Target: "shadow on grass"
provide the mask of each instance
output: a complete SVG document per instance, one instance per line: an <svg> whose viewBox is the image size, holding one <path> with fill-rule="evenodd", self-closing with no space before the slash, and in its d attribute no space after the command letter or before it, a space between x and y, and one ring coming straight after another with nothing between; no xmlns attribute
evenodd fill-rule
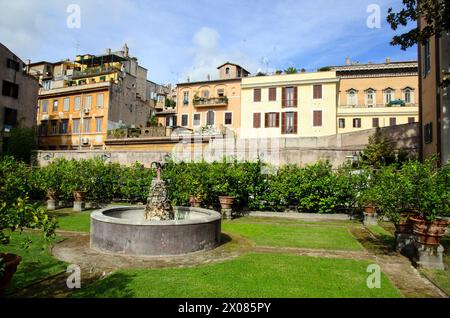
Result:
<svg viewBox="0 0 450 318"><path fill-rule="evenodd" d="M131 298L135 296L133 289L130 285L133 282L134 274L128 273L117 272L108 276L103 279L98 280L76 291L72 292L69 296L71 298Z"/></svg>
<svg viewBox="0 0 450 318"><path fill-rule="evenodd" d="M229 235L222 233L221 232L220 242L219 246L222 246L231 242L232 240L232 239Z"/></svg>
<svg viewBox="0 0 450 318"><path fill-rule="evenodd" d="M376 235L364 228L354 228L350 230L360 244L367 250L376 254L393 255L397 254L394 248L394 244L395 242L394 238L388 235L380 234Z"/></svg>

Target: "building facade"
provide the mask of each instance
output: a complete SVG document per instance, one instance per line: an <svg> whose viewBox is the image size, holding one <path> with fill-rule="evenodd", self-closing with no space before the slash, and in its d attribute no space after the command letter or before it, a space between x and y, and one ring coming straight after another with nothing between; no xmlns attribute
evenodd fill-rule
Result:
<svg viewBox="0 0 450 318"><path fill-rule="evenodd" d="M419 44L419 65L420 97L420 122L422 129L422 156L424 159L437 154L442 164L449 162L450 158L450 89L449 85L450 77L450 34L444 32L441 37L432 36L425 44ZM423 24L423 20L419 24L419 28Z"/></svg>
<svg viewBox="0 0 450 318"><path fill-rule="evenodd" d="M32 127L36 126L36 112L38 100L38 92L39 88L38 81L33 77L28 74L28 66L4 45L0 43L0 84L2 88L2 92L0 95L0 154L7 149L10 131L16 127Z"/></svg>
<svg viewBox="0 0 450 318"><path fill-rule="evenodd" d="M418 78L418 65L417 61L391 62L388 58L385 63L377 64L373 63L367 64L351 63L348 59L345 66L332 67L340 81L336 122L338 133L343 133L375 128L418 122L419 112L418 103L419 99Z"/></svg>
<svg viewBox="0 0 450 318"><path fill-rule="evenodd" d="M218 67L219 73L219 79L203 81L181 83L177 85L176 116L177 125L191 130L195 132L208 130L211 131L221 131L228 129L238 133L241 126L241 80L249 75L249 72L244 69L240 66L232 63L226 63Z"/></svg>
<svg viewBox="0 0 450 318"><path fill-rule="evenodd" d="M339 79L334 71L324 72L255 76L242 79L242 100L240 136L244 138L298 137L324 136L336 134L336 123L337 93L339 85Z"/></svg>
<svg viewBox="0 0 450 318"><path fill-rule="evenodd" d="M113 52L109 49L103 55L79 55L72 61L68 60L55 63L43 62L30 64L30 73L40 80L41 87L39 94L39 105L37 117L39 128L39 145L41 149L57 150L86 149L103 149L109 131L126 126L145 126L154 110L149 99L147 75L147 70L139 65L137 59L129 56L129 48L125 45L122 51Z"/></svg>

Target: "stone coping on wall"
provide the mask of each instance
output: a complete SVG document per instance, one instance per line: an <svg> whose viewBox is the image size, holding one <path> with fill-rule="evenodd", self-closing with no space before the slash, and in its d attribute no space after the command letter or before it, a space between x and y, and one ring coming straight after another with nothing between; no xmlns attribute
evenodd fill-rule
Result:
<svg viewBox="0 0 450 318"><path fill-rule="evenodd" d="M258 217L267 217L288 218L308 221L321 220L325 221L330 220L337 221L335 220L342 221L351 220L352 218L349 214L328 214L308 213L286 212L271 212L253 211L248 213L249 216Z"/></svg>

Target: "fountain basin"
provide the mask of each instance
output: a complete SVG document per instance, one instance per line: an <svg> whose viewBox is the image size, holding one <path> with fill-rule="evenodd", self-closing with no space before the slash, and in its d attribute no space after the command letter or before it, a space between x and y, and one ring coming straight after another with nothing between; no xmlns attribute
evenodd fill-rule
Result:
<svg viewBox="0 0 450 318"><path fill-rule="evenodd" d="M100 251L127 255L150 256L161 256L180 255L199 251L212 249L219 245L221 233L221 213L201 208L174 207L175 220L167 221L147 221L144 217L144 207L115 207L94 211L91 215L91 229L90 240L91 248Z"/></svg>

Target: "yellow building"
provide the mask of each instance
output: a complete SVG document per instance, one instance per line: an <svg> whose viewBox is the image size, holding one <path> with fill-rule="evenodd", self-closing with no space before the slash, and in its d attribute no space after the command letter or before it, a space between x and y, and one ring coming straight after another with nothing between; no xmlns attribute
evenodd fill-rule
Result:
<svg viewBox="0 0 450 318"><path fill-rule="evenodd" d="M104 149L107 131L125 126L144 126L154 111L147 97L148 82L146 69L138 65L137 59L128 56L128 48L125 44L123 51L113 52L109 49L104 55L81 55L76 57L74 61L64 61L56 63L41 62L30 65L30 73L39 79L41 85L37 118L39 129L39 148L44 149L56 150L85 149Z"/></svg>
<svg viewBox="0 0 450 318"><path fill-rule="evenodd" d="M332 68L340 79L339 100L336 122L338 134L368 129L418 122L419 111L418 106L419 95L418 82L418 65L417 61L391 62L388 58L385 63L377 64L364 64L352 63L347 59L347 65Z"/></svg>
<svg viewBox="0 0 450 318"><path fill-rule="evenodd" d="M190 129L195 132L208 130L209 132L222 131L226 128L237 132L241 126L241 79L247 76L250 73L238 65L231 63L226 63L218 67L219 73L219 79L203 81L181 83L177 85L177 97L176 118L178 126Z"/></svg>
<svg viewBox="0 0 450 318"><path fill-rule="evenodd" d="M339 80L334 71L323 72L256 76L242 78L242 96L240 136L244 138L296 137L324 136L336 134L336 121L337 95Z"/></svg>

